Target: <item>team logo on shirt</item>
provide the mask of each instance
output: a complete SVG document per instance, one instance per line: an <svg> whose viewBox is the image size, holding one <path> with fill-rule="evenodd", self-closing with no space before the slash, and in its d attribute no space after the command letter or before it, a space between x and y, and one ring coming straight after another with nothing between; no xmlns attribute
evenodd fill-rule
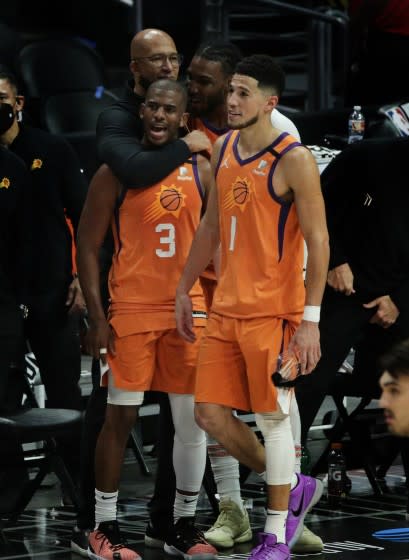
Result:
<svg viewBox="0 0 409 560"><path fill-rule="evenodd" d="M193 177L189 174L188 169L187 167L181 166L183 167L179 167L179 173L177 177L179 180L186 181L192 181L193 179Z"/></svg>
<svg viewBox="0 0 409 560"><path fill-rule="evenodd" d="M230 154L228 154L221 163L220 168L229 168L229 162Z"/></svg>
<svg viewBox="0 0 409 560"><path fill-rule="evenodd" d="M0 183L0 188L3 188L8 189L10 186L10 181L7 177L3 177L2 181Z"/></svg>
<svg viewBox="0 0 409 560"><path fill-rule="evenodd" d="M258 168L253 169L252 172L258 175L264 176L266 175L266 171L265 169L268 163L264 160L262 158L259 163L257 167Z"/></svg>
<svg viewBox="0 0 409 560"><path fill-rule="evenodd" d="M246 177L242 178L238 176L231 186L231 189L227 190L224 199L223 208L226 210L230 210L234 207L238 207L242 212L250 200L253 192L252 182Z"/></svg>
<svg viewBox="0 0 409 560"><path fill-rule="evenodd" d="M170 186L162 185L159 191L155 193L155 200L146 208L144 215L144 222L153 222L165 215L170 214L178 218L182 208L185 206L185 200L186 196L183 192L181 187L177 187L173 184Z"/></svg>
<svg viewBox="0 0 409 560"><path fill-rule="evenodd" d="M32 163L31 168L31 170L38 169L42 168L43 162L41 159L37 158L35 158Z"/></svg>

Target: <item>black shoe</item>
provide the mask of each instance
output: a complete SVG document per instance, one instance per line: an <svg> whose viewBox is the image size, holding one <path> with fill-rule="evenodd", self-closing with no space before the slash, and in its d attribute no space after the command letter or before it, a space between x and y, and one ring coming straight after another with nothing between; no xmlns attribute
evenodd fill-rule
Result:
<svg viewBox="0 0 409 560"><path fill-rule="evenodd" d="M144 539L145 546L150 548L163 549L165 543L167 531L156 529L150 521L146 528Z"/></svg>
<svg viewBox="0 0 409 560"><path fill-rule="evenodd" d="M205 540L203 533L194 525L195 517L185 517L178 520L168 533L164 549L168 554L181 557L187 560L211 560L217 558L217 550Z"/></svg>
<svg viewBox="0 0 409 560"><path fill-rule="evenodd" d="M81 529L75 526L72 531L70 545L72 551L84 557L88 558L88 542L90 531L89 529Z"/></svg>

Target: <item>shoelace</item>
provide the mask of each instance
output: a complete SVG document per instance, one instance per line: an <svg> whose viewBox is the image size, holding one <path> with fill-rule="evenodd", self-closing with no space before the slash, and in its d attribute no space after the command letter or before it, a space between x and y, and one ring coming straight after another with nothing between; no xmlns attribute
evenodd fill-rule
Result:
<svg viewBox="0 0 409 560"><path fill-rule="evenodd" d="M252 555L253 556L257 554L258 555L258 560L261 558L262 560L267 559L268 559L269 555L269 552L271 548L264 542L259 545L253 550Z"/></svg>
<svg viewBox="0 0 409 560"><path fill-rule="evenodd" d="M96 540L102 540L100 548L101 549L107 540L108 546L113 552L116 552L126 547L126 545L125 541L120 543L114 544L111 543L108 536L105 535L102 531L98 531L95 537Z"/></svg>
<svg viewBox="0 0 409 560"><path fill-rule="evenodd" d="M229 518L229 511L227 510L222 510L219 515L217 520L215 524L215 527L219 527L224 525L227 520L228 522Z"/></svg>

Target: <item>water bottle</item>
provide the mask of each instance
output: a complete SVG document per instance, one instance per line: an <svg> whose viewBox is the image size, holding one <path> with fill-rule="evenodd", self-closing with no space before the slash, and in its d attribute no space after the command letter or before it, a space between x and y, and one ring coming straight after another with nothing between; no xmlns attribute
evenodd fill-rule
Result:
<svg viewBox="0 0 409 560"><path fill-rule="evenodd" d="M349 117L348 124L348 144L350 144L363 140L364 136L365 128L365 119L363 114L361 110L361 106L357 105L353 107L353 110Z"/></svg>
<svg viewBox="0 0 409 560"><path fill-rule="evenodd" d="M344 455L342 449L342 443L331 443L331 450L328 457L328 503L332 506L336 506L340 504L341 500L345 497L346 493L345 483L347 478L346 473L346 464Z"/></svg>

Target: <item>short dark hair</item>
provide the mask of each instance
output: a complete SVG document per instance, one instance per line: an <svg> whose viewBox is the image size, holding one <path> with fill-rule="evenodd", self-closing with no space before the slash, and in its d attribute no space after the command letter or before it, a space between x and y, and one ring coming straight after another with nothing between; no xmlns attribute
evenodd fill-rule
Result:
<svg viewBox="0 0 409 560"><path fill-rule="evenodd" d="M166 79L160 79L151 83L148 88L146 92L146 98L149 92L154 88L159 89L174 91L180 93L183 107L183 111L185 111L187 104L188 97L186 87L180 82L174 80Z"/></svg>
<svg viewBox="0 0 409 560"><path fill-rule="evenodd" d="M223 73L227 76L232 75L238 62L242 59L242 54L239 48L231 42L214 41L212 42L206 42L201 44L195 52L194 57L199 57L211 61L219 62L221 65Z"/></svg>
<svg viewBox="0 0 409 560"><path fill-rule="evenodd" d="M381 357L379 361L382 371L386 371L395 379L401 375L405 375L409 376L409 340L399 342L395 345Z"/></svg>
<svg viewBox="0 0 409 560"><path fill-rule="evenodd" d="M12 88L16 90L15 91L17 94L19 88L16 76L11 72L4 66L0 64L0 79L3 80L7 80Z"/></svg>
<svg viewBox="0 0 409 560"><path fill-rule="evenodd" d="M268 55L262 54L257 54L243 58L236 66L235 73L251 77L257 80L260 88L268 89L280 97L285 87L285 74L281 67L276 60Z"/></svg>

